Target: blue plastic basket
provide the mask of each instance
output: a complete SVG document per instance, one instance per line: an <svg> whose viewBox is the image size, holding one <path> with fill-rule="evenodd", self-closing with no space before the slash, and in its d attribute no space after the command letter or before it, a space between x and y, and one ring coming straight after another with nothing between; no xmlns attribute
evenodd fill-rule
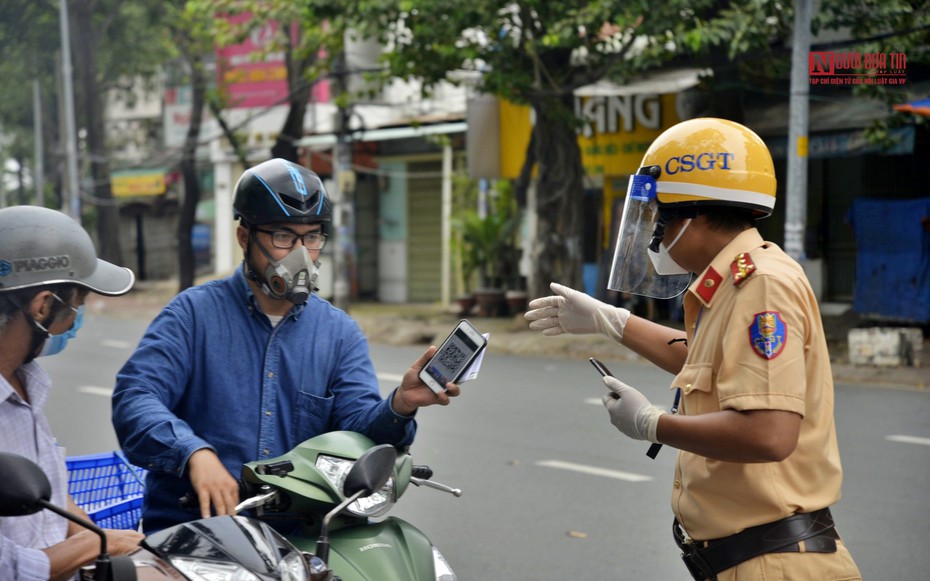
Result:
<svg viewBox="0 0 930 581"><path fill-rule="evenodd" d="M141 514L146 470L131 464L118 452L105 453L70 457L65 460L69 475L68 491L75 503L85 511L97 525L103 528L128 529L137 529Z"/></svg>

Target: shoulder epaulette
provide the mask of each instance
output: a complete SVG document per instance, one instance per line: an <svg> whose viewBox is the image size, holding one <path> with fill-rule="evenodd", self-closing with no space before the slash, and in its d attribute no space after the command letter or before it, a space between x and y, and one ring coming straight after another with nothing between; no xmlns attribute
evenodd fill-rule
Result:
<svg viewBox="0 0 930 581"><path fill-rule="evenodd" d="M731 270L733 277L733 283L735 286L739 286L746 280L747 280L756 269L756 267L748 253L740 253L731 264Z"/></svg>

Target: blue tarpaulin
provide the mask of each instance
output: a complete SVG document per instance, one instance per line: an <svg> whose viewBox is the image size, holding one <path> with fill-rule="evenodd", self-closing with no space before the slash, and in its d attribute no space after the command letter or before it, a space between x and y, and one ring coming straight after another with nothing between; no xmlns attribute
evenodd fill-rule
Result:
<svg viewBox="0 0 930 581"><path fill-rule="evenodd" d="M852 218L857 244L857 266L853 310L864 315L922 324L930 321L930 197L907 200L856 199L852 205Z"/></svg>

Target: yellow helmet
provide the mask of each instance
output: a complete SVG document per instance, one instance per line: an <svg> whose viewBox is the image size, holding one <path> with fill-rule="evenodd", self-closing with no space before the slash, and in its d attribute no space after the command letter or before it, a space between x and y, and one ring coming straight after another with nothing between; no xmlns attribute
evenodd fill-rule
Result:
<svg viewBox="0 0 930 581"><path fill-rule="evenodd" d="M758 217L766 217L772 213L775 201L776 183L771 155L761 138L745 126L726 120L714 118L700 118L682 122L664 131L650 146L637 173L630 178L614 254L614 262L609 276L608 289L659 298L670 298L682 293L690 282L691 274L675 263L674 268L653 262L660 253L665 223L673 213L683 217L694 217L702 207L731 206L749 209Z"/></svg>
<svg viewBox="0 0 930 581"><path fill-rule="evenodd" d="M698 118L679 123L662 133L652 144L644 156L640 173L647 168L656 180L656 201L661 209L681 206L726 205L752 209L760 218L770 215L775 203L776 180L771 154L761 138L747 127L732 121L714 118Z"/></svg>

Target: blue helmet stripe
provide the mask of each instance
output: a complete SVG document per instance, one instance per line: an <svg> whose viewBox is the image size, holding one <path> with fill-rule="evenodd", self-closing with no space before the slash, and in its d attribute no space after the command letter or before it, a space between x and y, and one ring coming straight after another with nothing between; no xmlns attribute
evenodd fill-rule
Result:
<svg viewBox="0 0 930 581"><path fill-rule="evenodd" d="M325 189L323 186L322 181L320 184L320 198L318 206L317 215L319 215L323 212L324 202L326 195Z"/></svg>
<svg viewBox="0 0 930 581"><path fill-rule="evenodd" d="M264 186L275 201L279 206L286 216L290 216L290 214L286 207L282 204L279 198L275 193L271 187L256 173L249 170L250 173Z"/></svg>
<svg viewBox="0 0 930 581"><path fill-rule="evenodd" d="M296 167L286 160L281 159L290 175L297 193L304 197L308 196L306 184L302 176Z"/></svg>

